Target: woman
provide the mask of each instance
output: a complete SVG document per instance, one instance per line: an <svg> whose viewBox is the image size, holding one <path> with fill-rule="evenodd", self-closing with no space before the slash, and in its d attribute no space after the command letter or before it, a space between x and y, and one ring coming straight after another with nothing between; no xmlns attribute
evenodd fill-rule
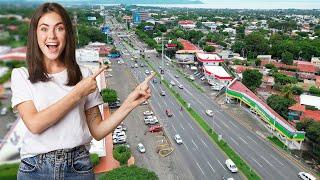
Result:
<svg viewBox="0 0 320 180"><path fill-rule="evenodd" d="M76 63L75 56L75 43L71 20L63 7L55 3L46 3L37 8L31 20L28 37L27 52L27 59L28 69L24 68L17 68L12 71L11 87L12 89L12 106L14 111L18 111L20 116L27 128L27 131L24 137L20 153L21 157L21 161L17 179L95 179L89 157L88 147L92 138L100 140L113 131L136 106L145 101L152 95L148 85L154 74L146 78L146 80L139 85L129 95L120 108L110 116L108 121L103 121L98 106L103 103L102 99L99 93L95 79L98 75L107 68L103 67L93 74L87 68L81 67Z"/></svg>

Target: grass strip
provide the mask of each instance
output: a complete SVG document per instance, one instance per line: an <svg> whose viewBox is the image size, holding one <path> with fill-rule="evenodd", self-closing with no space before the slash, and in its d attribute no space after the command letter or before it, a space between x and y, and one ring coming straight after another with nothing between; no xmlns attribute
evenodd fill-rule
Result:
<svg viewBox="0 0 320 180"><path fill-rule="evenodd" d="M269 136L267 137L269 141L270 141L274 144L281 149L287 150L286 149L286 145L275 136Z"/></svg>

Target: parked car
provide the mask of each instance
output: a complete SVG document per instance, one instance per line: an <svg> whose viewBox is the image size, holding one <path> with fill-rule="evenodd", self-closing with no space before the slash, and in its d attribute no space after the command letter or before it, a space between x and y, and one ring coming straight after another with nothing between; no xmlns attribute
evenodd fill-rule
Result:
<svg viewBox="0 0 320 180"><path fill-rule="evenodd" d="M170 109L166 109L166 111L165 111L167 116L169 117L173 116L173 114L171 110Z"/></svg>
<svg viewBox="0 0 320 180"><path fill-rule="evenodd" d="M111 103L107 106L110 106L108 107L112 109L120 107L122 105L118 102L114 102L112 103Z"/></svg>
<svg viewBox="0 0 320 180"><path fill-rule="evenodd" d="M205 112L208 116L212 117L213 115L213 111L212 110L208 110L208 108Z"/></svg>
<svg viewBox="0 0 320 180"><path fill-rule="evenodd" d="M185 87L181 84L180 84L177 86L181 89L183 89Z"/></svg>
<svg viewBox="0 0 320 180"><path fill-rule="evenodd" d="M238 170L235 164L231 159L227 159L225 162L225 164L229 170L233 173L236 173Z"/></svg>
<svg viewBox="0 0 320 180"><path fill-rule="evenodd" d="M204 76L200 78L201 81L205 80L205 76Z"/></svg>
<svg viewBox="0 0 320 180"><path fill-rule="evenodd" d="M146 111L142 113L144 114L142 115L146 116L150 116L154 114L153 111Z"/></svg>
<svg viewBox="0 0 320 180"><path fill-rule="evenodd" d="M182 144L183 142L181 136L179 134L175 134L174 138L177 144Z"/></svg>
<svg viewBox="0 0 320 180"><path fill-rule="evenodd" d="M135 63L134 67L137 68L139 67L137 63Z"/></svg>
<svg viewBox="0 0 320 180"><path fill-rule="evenodd" d="M141 143L139 143L137 147L138 151L141 153L145 153L146 151L146 150L143 144Z"/></svg>
<svg viewBox="0 0 320 180"><path fill-rule="evenodd" d="M301 179L306 180L316 180L316 178L312 175L308 173L304 172L299 172L298 175Z"/></svg>
<svg viewBox="0 0 320 180"><path fill-rule="evenodd" d="M113 139L113 144L119 144L126 143L126 138L116 138L118 139Z"/></svg>
<svg viewBox="0 0 320 180"><path fill-rule="evenodd" d="M160 125L153 125L155 126L151 126L149 129L149 132L157 132L162 131L162 126Z"/></svg>
<svg viewBox="0 0 320 180"><path fill-rule="evenodd" d="M144 101L144 102L139 105L147 105L148 103L148 101Z"/></svg>
<svg viewBox="0 0 320 180"><path fill-rule="evenodd" d="M126 138L126 134L123 130L121 133L113 134L112 138L114 139L125 138Z"/></svg>
<svg viewBox="0 0 320 180"><path fill-rule="evenodd" d="M157 117L152 115L148 115L150 116L146 116L145 115L144 120L150 120L157 119Z"/></svg>
<svg viewBox="0 0 320 180"><path fill-rule="evenodd" d="M167 95L164 93L166 92L162 90L161 92L160 90L160 95L163 96Z"/></svg>
<svg viewBox="0 0 320 180"><path fill-rule="evenodd" d="M153 125L159 122L157 118L152 118L154 119L144 119L145 124L148 125Z"/></svg>
<svg viewBox="0 0 320 180"><path fill-rule="evenodd" d="M142 63L139 65L142 67L144 67L144 64Z"/></svg>
<svg viewBox="0 0 320 180"><path fill-rule="evenodd" d="M224 86L222 85L213 85L212 87L211 85L211 89L217 91L221 91L219 90L223 89Z"/></svg>
<svg viewBox="0 0 320 180"><path fill-rule="evenodd" d="M2 109L1 107L0 115L6 115L8 110L8 108L7 107L3 107Z"/></svg>

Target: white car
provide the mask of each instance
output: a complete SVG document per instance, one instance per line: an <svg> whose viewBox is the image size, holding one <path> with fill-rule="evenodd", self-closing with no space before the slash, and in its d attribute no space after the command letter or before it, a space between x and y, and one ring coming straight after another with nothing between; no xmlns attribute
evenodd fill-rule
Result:
<svg viewBox="0 0 320 180"><path fill-rule="evenodd" d="M113 139L113 144L117 144L126 143L126 138L116 138L118 139Z"/></svg>
<svg viewBox="0 0 320 180"><path fill-rule="evenodd" d="M178 134L177 133L174 137L175 140L177 144L182 144L183 142L181 136Z"/></svg>
<svg viewBox="0 0 320 180"><path fill-rule="evenodd" d="M211 110L206 110L205 112L208 116L212 117L213 115L213 111Z"/></svg>
<svg viewBox="0 0 320 180"><path fill-rule="evenodd" d="M145 70L145 74L148 74L146 75L150 74L149 70Z"/></svg>
<svg viewBox="0 0 320 180"><path fill-rule="evenodd" d="M177 75L175 75L175 78L179 78L179 76Z"/></svg>
<svg viewBox="0 0 320 180"><path fill-rule="evenodd" d="M304 172L299 172L298 175L301 179L306 180L316 180L316 178L312 175L308 173Z"/></svg>
<svg viewBox="0 0 320 180"><path fill-rule="evenodd" d="M231 159L227 159L225 162L225 164L229 170L233 173L236 173L238 170L235 164Z"/></svg>
<svg viewBox="0 0 320 180"><path fill-rule="evenodd" d="M191 80L195 80L194 76L190 75L189 78Z"/></svg>
<svg viewBox="0 0 320 180"><path fill-rule="evenodd" d="M144 117L145 116L149 116L153 115L153 112L151 111L147 111L143 112Z"/></svg>
<svg viewBox="0 0 320 180"><path fill-rule="evenodd" d="M138 151L141 153L145 153L146 151L146 150L143 144L141 143L139 143L137 147Z"/></svg>
<svg viewBox="0 0 320 180"><path fill-rule="evenodd" d="M8 107L3 107L0 112L0 115L6 115L8 109L6 108Z"/></svg>
<svg viewBox="0 0 320 180"><path fill-rule="evenodd" d="M157 119L157 117L152 115L148 115L150 116L146 116L145 115L144 120L150 120Z"/></svg>
<svg viewBox="0 0 320 180"><path fill-rule="evenodd" d="M201 81L205 80L205 76L204 76L200 78Z"/></svg>
<svg viewBox="0 0 320 180"><path fill-rule="evenodd" d="M141 105L148 105L148 101L143 101L145 102L141 103Z"/></svg>
<svg viewBox="0 0 320 180"><path fill-rule="evenodd" d="M183 86L183 85L182 86L181 84L177 86L181 89L185 88Z"/></svg>
<svg viewBox="0 0 320 180"><path fill-rule="evenodd" d="M170 83L173 87L174 86L176 85L174 81L170 81Z"/></svg>
<svg viewBox="0 0 320 180"><path fill-rule="evenodd" d="M126 138L126 134L123 130L121 133L113 134L112 138L114 139L125 138Z"/></svg>

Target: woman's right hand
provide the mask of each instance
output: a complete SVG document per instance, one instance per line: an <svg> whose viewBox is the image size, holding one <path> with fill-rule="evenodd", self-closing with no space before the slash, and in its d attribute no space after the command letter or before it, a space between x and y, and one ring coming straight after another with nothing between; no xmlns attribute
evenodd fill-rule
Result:
<svg viewBox="0 0 320 180"><path fill-rule="evenodd" d="M76 84L73 90L80 98L87 96L93 92L97 89L97 83L95 79L96 77L106 69L107 69L108 66L104 66L94 73L94 74L82 79L81 81Z"/></svg>

